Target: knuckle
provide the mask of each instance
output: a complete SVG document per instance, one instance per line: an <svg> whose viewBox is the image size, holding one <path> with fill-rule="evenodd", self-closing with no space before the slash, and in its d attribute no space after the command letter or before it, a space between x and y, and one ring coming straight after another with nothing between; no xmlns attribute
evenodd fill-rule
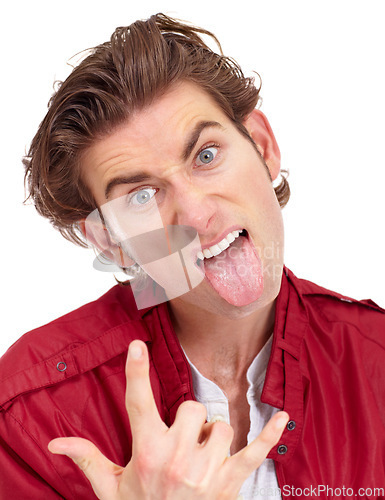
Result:
<svg viewBox="0 0 385 500"><path fill-rule="evenodd" d="M75 464L84 472L86 472L90 467L92 462L91 461L90 457L82 457L82 458L74 460Z"/></svg>
<svg viewBox="0 0 385 500"><path fill-rule="evenodd" d="M131 418L138 418L143 417L146 412L143 409L139 403L138 405L136 401L132 402L127 402L126 404L126 408L128 413Z"/></svg>
<svg viewBox="0 0 385 500"><path fill-rule="evenodd" d="M73 462L86 474L98 460L99 451L92 443L88 443L87 449L83 455L79 457L72 458Z"/></svg>
<svg viewBox="0 0 385 500"><path fill-rule="evenodd" d="M234 489L232 486L228 485L224 485L220 491L219 491L217 496L217 500L228 500L233 499L235 498L235 494Z"/></svg>
<svg viewBox="0 0 385 500"><path fill-rule="evenodd" d="M134 395L130 395L130 397L126 397L126 409L130 418L136 418L136 420L147 415L148 413L152 411L154 406L152 393L149 391L143 391L139 394L136 394L136 398Z"/></svg>
<svg viewBox="0 0 385 500"><path fill-rule="evenodd" d="M195 483L191 483L193 487L195 498L207 498L207 494L210 489L210 485L208 481L209 480L203 480Z"/></svg>
<svg viewBox="0 0 385 500"><path fill-rule="evenodd" d="M143 360L135 360L133 363L132 360L126 372L126 377L127 381L130 386L134 387L146 381L149 375L148 371L148 367L147 363Z"/></svg>
<svg viewBox="0 0 385 500"><path fill-rule="evenodd" d="M153 481L157 477L164 491L172 491L179 486L184 483L186 475L186 462L183 455L176 450L171 457L166 455L164 456L154 454L150 449L146 450L141 450L135 457L134 469L135 473L144 485L148 484Z"/></svg>
<svg viewBox="0 0 385 500"><path fill-rule="evenodd" d="M259 435L258 440L263 447L270 450L279 439L279 436L278 438L273 434L266 429L265 432L263 432Z"/></svg>
<svg viewBox="0 0 385 500"><path fill-rule="evenodd" d="M241 470L243 474L251 474L252 471L260 466L261 460L255 457L254 455L246 453L243 457L242 460L242 464L240 468L240 472Z"/></svg>
<svg viewBox="0 0 385 500"><path fill-rule="evenodd" d="M198 418L206 419L207 413L206 408L200 403L196 401L184 401L180 406L178 410L178 412L184 414L184 413L195 416Z"/></svg>
<svg viewBox="0 0 385 500"><path fill-rule="evenodd" d="M141 453L136 456L134 461L133 462L134 465L136 470L139 471L143 471L148 469L149 467L149 463L146 456L142 453Z"/></svg>
<svg viewBox="0 0 385 500"><path fill-rule="evenodd" d="M211 485L208 479L204 476L201 478L192 478L189 470L182 467L176 460L167 468L167 472L164 476L164 490L170 492L180 491L181 486L185 490L190 492L190 496L192 493L196 499L203 498L207 499L207 493L211 490Z"/></svg>
<svg viewBox="0 0 385 500"><path fill-rule="evenodd" d="M167 485L175 486L184 483L185 475L184 470L179 460L173 460L168 463L166 470L164 472L164 480Z"/></svg>
<svg viewBox="0 0 385 500"><path fill-rule="evenodd" d="M133 461L134 470L138 476L144 479L148 477L153 474L156 468L156 460L154 455L151 450L145 451L147 450L142 450L135 455L135 459Z"/></svg>
<svg viewBox="0 0 385 500"><path fill-rule="evenodd" d="M213 423L213 430L218 437L229 440L232 440L234 436L234 431L232 427L228 423L220 421L218 421Z"/></svg>

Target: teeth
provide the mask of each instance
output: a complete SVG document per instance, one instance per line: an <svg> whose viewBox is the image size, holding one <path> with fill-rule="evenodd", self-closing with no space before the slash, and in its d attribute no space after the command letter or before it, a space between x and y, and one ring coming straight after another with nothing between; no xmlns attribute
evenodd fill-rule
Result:
<svg viewBox="0 0 385 500"><path fill-rule="evenodd" d="M212 245L214 246L210 247L210 250L214 257L215 256L216 256L220 254L222 250L221 249L218 245L218 244L216 245Z"/></svg>
<svg viewBox="0 0 385 500"><path fill-rule="evenodd" d="M202 251L197 252L197 259L202 260L205 258L211 258L218 255L223 251L227 249L230 245L239 235L244 230L236 230L231 232L222 240L217 244L205 249Z"/></svg>
<svg viewBox="0 0 385 500"><path fill-rule="evenodd" d="M213 255L209 249L204 249L203 252L203 254L205 258L209 258L213 257Z"/></svg>
<svg viewBox="0 0 385 500"><path fill-rule="evenodd" d="M226 237L226 239L229 244L233 242L234 240L235 242L235 236L231 233L229 233Z"/></svg>
<svg viewBox="0 0 385 500"><path fill-rule="evenodd" d="M224 239L216 245L219 247L220 251L222 251L229 247L230 245L230 244L226 237L225 239Z"/></svg>

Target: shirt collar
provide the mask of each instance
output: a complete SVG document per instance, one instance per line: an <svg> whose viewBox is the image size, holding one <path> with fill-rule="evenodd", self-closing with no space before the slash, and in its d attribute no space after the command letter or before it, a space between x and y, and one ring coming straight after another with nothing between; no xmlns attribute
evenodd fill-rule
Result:
<svg viewBox="0 0 385 500"><path fill-rule="evenodd" d="M188 361L190 366L192 377L195 396L201 402L227 401L227 397L217 384L212 381L201 374L185 353L186 358ZM250 393L254 395L261 384L263 384L267 368L271 350L273 335L269 338L261 350L256 356L250 365L247 371L247 379L249 383Z"/></svg>

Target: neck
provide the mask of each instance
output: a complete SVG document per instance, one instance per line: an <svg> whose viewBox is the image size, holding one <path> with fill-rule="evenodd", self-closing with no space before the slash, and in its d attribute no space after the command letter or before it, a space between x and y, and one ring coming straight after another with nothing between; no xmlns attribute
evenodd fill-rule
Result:
<svg viewBox="0 0 385 500"><path fill-rule="evenodd" d="M190 360L202 374L213 380L224 374L235 381L244 376L251 363L273 332L275 315L275 301L260 309L244 317L233 319L212 313L198 307L171 301L170 306L171 317L174 328L181 344Z"/></svg>

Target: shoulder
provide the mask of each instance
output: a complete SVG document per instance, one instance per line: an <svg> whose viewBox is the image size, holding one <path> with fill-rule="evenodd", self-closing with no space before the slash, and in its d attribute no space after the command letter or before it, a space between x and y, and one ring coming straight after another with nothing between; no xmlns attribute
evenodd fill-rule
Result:
<svg viewBox="0 0 385 500"><path fill-rule="evenodd" d="M0 406L22 393L47 385L51 385L92 369L125 351L130 340L138 337L146 342L148 334L142 316L136 307L130 287L117 285L101 297L47 324L25 334L7 350L0 360Z"/></svg>
<svg viewBox="0 0 385 500"><path fill-rule="evenodd" d="M354 321L358 320L363 317L371 317L376 319L381 322L385 322L385 310L370 299L359 300L343 294L320 286L310 281L303 279L297 279L303 297L309 307L322 311L327 312L330 320L339 320L344 319Z"/></svg>
<svg viewBox="0 0 385 500"><path fill-rule="evenodd" d="M370 299L359 300L328 289L320 286L308 280L297 278L292 272L288 271L288 277L291 284L296 290L305 308L308 319L309 325L313 330L321 330L337 328L349 330L351 336L358 335L370 339L378 343L385 348L385 310Z"/></svg>

